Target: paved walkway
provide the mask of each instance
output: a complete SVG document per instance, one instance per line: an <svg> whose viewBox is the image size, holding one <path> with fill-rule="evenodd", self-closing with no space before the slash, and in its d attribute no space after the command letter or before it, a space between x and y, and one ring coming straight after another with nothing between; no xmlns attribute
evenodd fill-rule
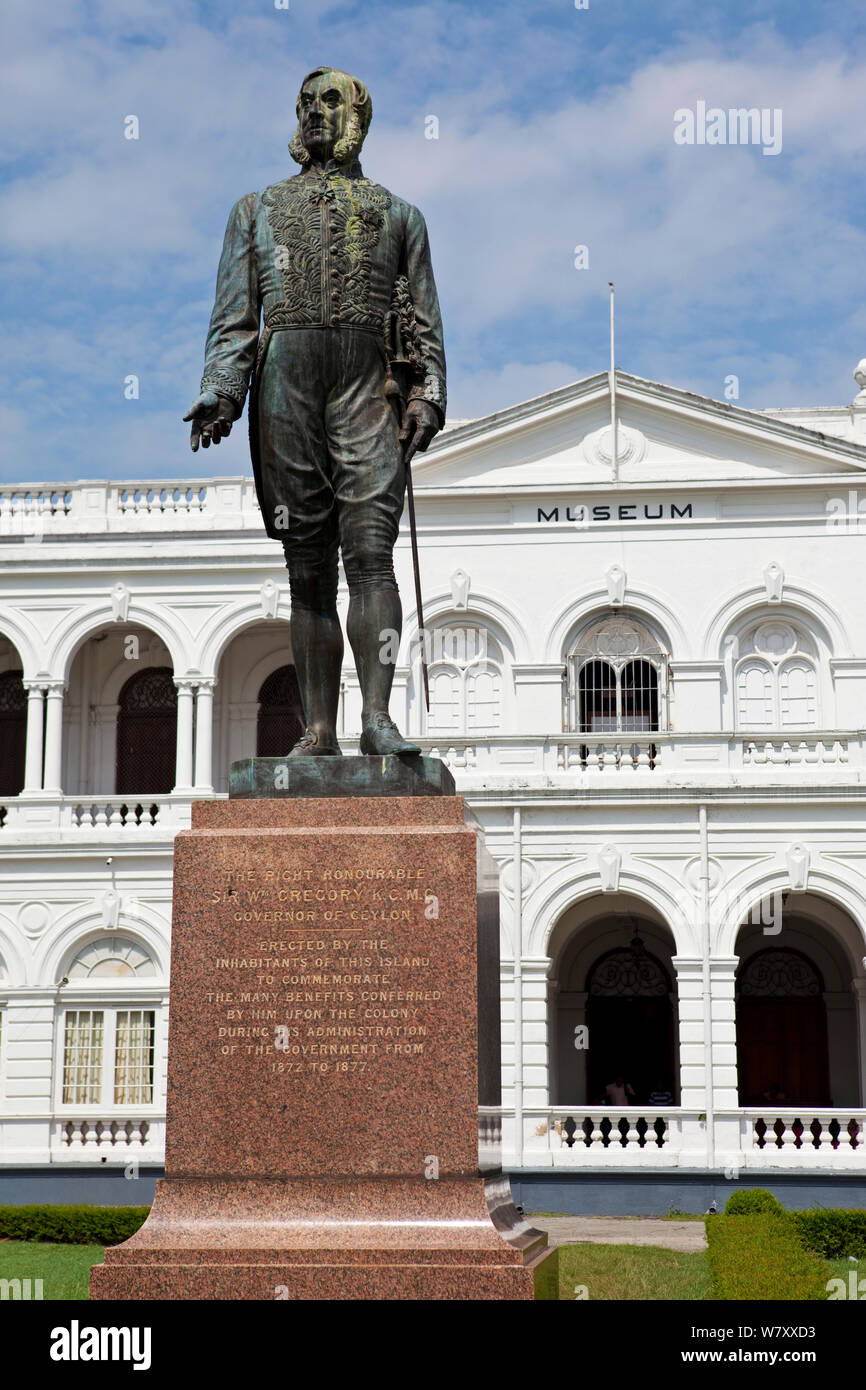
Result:
<svg viewBox="0 0 866 1390"><path fill-rule="evenodd" d="M582 1242L658 1246L678 1251L699 1252L707 1248L705 1226L702 1221L679 1221L654 1218L612 1218L585 1216L534 1217L528 1214L527 1218L535 1228L547 1231L551 1246Z"/></svg>

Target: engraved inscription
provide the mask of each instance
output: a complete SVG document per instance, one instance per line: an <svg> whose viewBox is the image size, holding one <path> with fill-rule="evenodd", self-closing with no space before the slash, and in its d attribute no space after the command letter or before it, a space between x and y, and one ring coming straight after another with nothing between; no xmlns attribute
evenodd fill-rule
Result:
<svg viewBox="0 0 866 1390"><path fill-rule="evenodd" d="M227 873L212 891L210 900L228 915L232 923L254 928L248 955L217 955L213 962L214 988L204 993L213 1021L213 1043L223 1058L260 1057L273 1076L368 1073L386 1059L402 1064L423 1056L430 1033L430 1005L439 1005L443 993L429 984L430 957L405 945L405 925L438 918L438 897L426 890L421 869L393 865L387 868L251 869Z"/></svg>

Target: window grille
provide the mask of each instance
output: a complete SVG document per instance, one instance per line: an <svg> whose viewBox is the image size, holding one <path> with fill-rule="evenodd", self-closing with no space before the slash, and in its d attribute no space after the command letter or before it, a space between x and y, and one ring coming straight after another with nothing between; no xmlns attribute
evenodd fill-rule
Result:
<svg viewBox="0 0 866 1390"><path fill-rule="evenodd" d="M667 658L656 639L635 623L620 618L597 623L582 636L567 662L566 727L572 731L590 734L644 733L657 731L663 727L667 692Z"/></svg>

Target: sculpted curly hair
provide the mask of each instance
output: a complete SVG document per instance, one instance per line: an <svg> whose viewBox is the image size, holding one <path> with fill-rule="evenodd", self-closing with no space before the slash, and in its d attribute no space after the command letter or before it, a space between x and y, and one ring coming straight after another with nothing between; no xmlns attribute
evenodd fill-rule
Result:
<svg viewBox="0 0 866 1390"><path fill-rule="evenodd" d="M344 134L334 145L333 158L340 163L346 163L358 155L368 130L372 116L372 101L368 90L362 82L342 70L321 66L308 73L303 79L296 104L296 114L300 115L300 97L306 82L331 72L343 78L349 86L351 106ZM304 167L309 164L311 156L302 139L300 123L289 145L289 151L293 159Z"/></svg>

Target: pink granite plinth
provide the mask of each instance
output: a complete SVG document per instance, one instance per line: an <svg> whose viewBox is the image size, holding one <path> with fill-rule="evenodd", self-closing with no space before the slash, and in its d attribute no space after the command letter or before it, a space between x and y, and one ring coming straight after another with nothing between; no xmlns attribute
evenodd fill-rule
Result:
<svg viewBox="0 0 866 1390"><path fill-rule="evenodd" d="M465 823L462 797L211 801L194 805L192 830L177 835L175 853L165 1175L144 1227L91 1272L91 1297L99 1299L526 1299L555 1268L543 1235L519 1219L502 1176L478 1164L478 922L475 903L480 831Z"/></svg>

